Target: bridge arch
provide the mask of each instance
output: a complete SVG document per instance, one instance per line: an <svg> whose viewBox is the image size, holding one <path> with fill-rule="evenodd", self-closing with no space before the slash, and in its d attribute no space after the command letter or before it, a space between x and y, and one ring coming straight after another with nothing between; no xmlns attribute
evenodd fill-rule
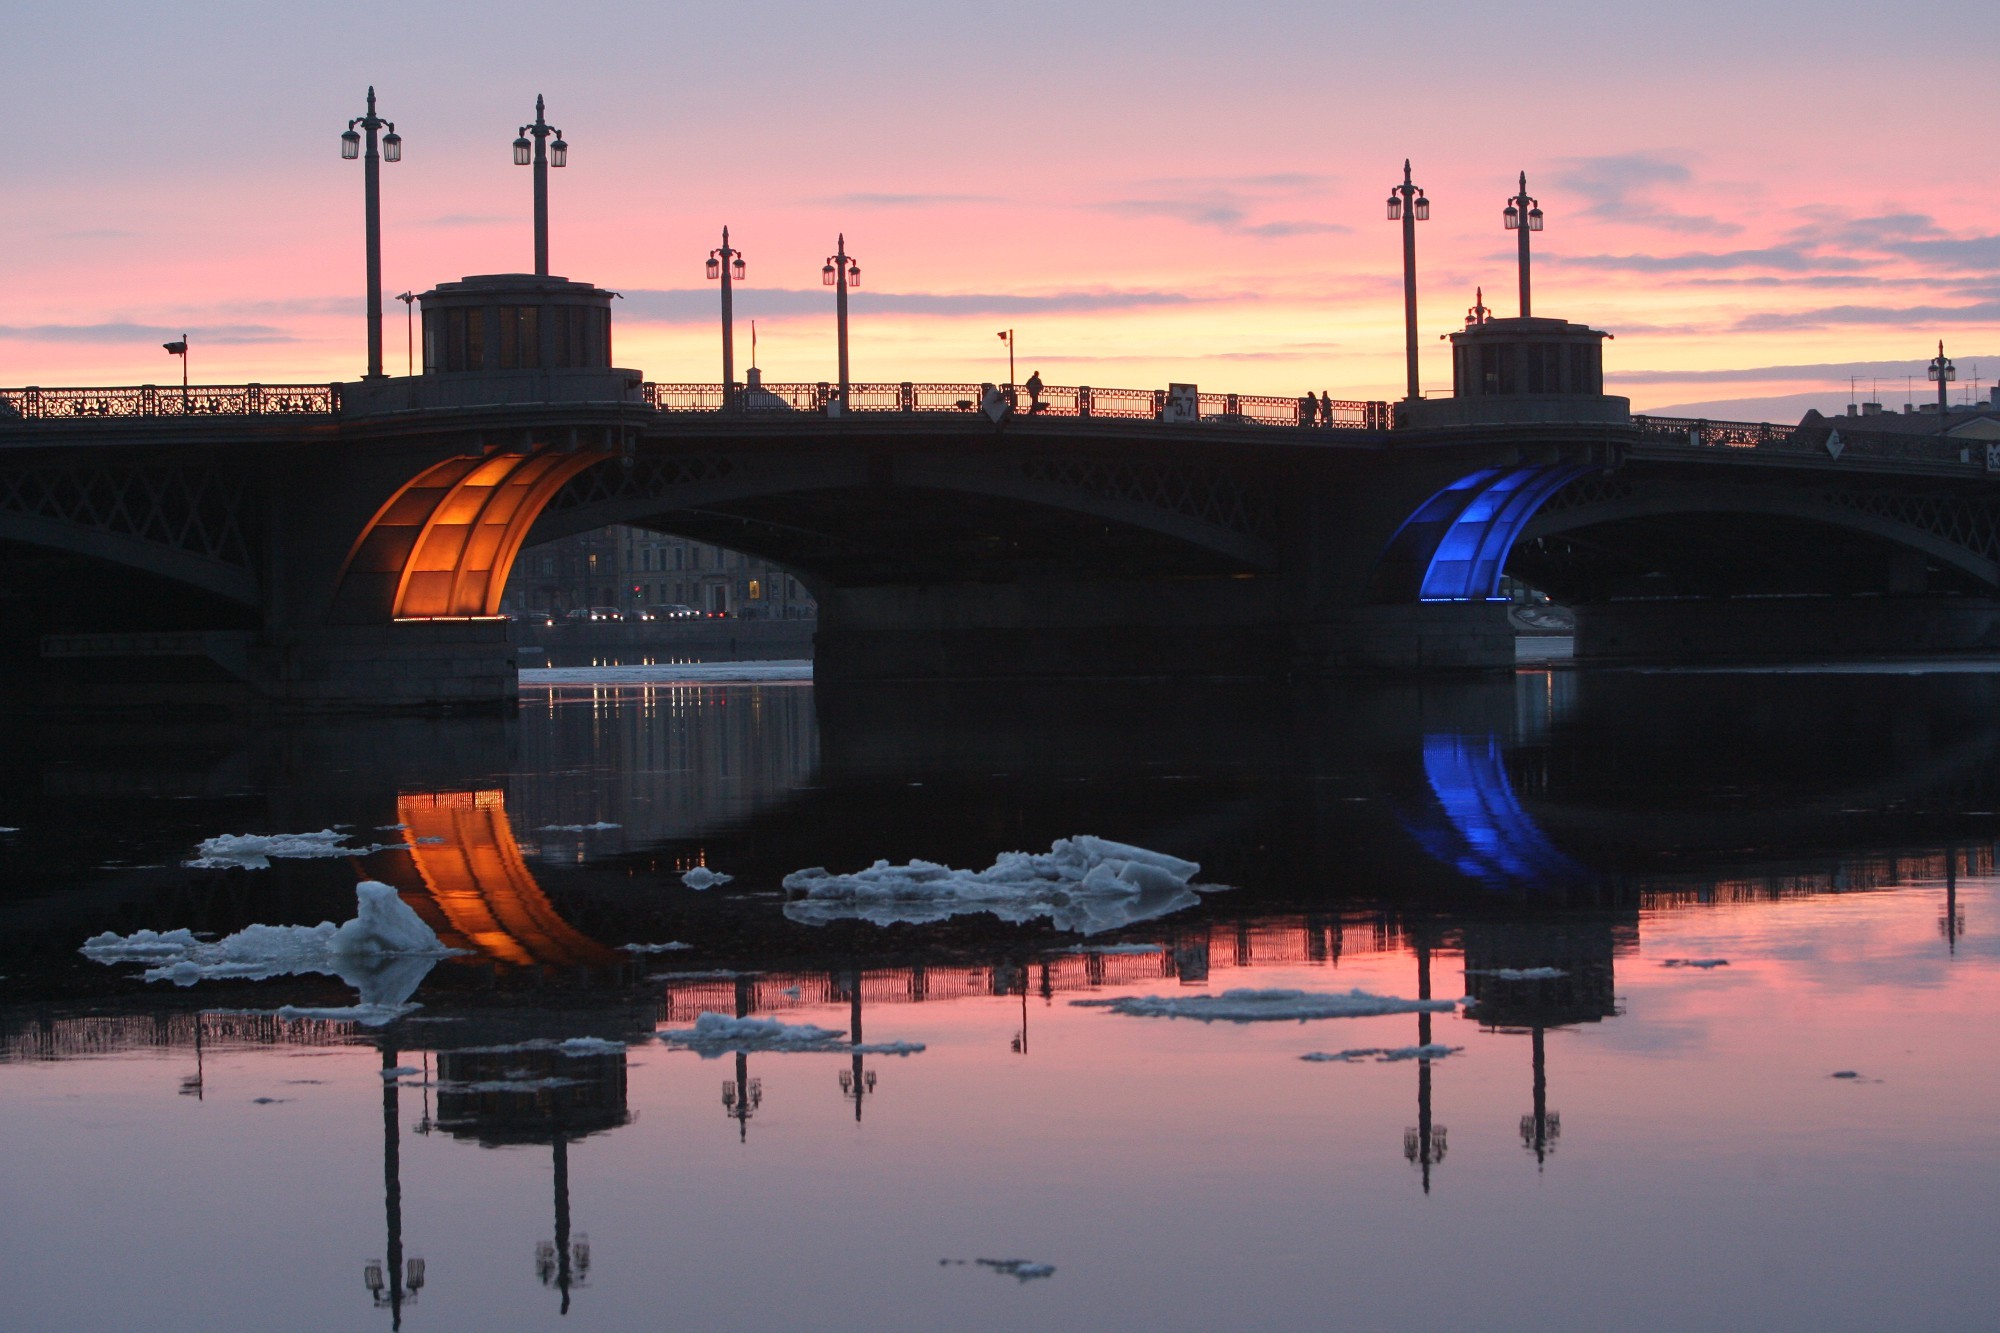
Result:
<svg viewBox="0 0 2000 1333"><path fill-rule="evenodd" d="M1524 543L1632 522L1702 516L1790 521L1861 536L1921 555L1989 590L2000 586L2000 502L1914 489L1836 481L1811 487L1710 477L1697 480L1642 475L1586 475L1549 497L1519 532Z"/></svg>

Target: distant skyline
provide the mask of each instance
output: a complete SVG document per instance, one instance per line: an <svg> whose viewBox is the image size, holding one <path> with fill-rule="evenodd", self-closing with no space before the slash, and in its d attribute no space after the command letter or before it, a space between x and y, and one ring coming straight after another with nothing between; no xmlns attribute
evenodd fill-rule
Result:
<svg viewBox="0 0 2000 1333"><path fill-rule="evenodd" d="M839 231L864 270L853 308L856 379L1001 379L1007 362L995 329L1018 329L1021 368L1054 383L1150 386L1177 379L1248 392L1401 396L1400 252L1382 204L1407 155L1434 208L1418 230L1424 388L1450 392L1444 343L1481 287L1497 314L1515 313L1513 247L1499 214L1522 168L1549 221L1535 240L1535 310L1609 329L1608 385L1641 407L1813 397L1838 411L1853 373L1897 411L1940 337L1960 368L1959 397L2000 377L2000 194L1978 136L2000 110L2000 35L1986 6L1947 0L1905 28L1865 4L1690 1L1642 13L1570 2L1498 9L1457 0L1406 6L1005 3L961 10L878 0L831 12L785 0L728 16L635 3L461 7L417 3L378 16L208 1L167 8L91 0L11 16L10 187L0 222L0 383L139 383L178 377L158 343L187 331L198 381L351 379L362 371L361 170L337 149L371 82L406 141L405 161L384 168L385 280L391 293L476 273L530 269L529 172L511 166L508 146L541 92L572 150L551 188L553 270L619 290L617 361L663 381L719 379L715 295L700 266L727 222L750 267L737 299L740 367L757 320L761 366L772 380L833 377L832 303L817 274ZM388 302L386 365L404 369L403 310Z"/></svg>

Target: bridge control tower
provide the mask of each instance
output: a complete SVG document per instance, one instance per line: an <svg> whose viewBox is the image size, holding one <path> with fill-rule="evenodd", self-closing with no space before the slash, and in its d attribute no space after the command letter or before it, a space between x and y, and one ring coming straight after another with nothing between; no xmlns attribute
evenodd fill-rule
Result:
<svg viewBox="0 0 2000 1333"><path fill-rule="evenodd" d="M1631 422L1629 398L1604 394L1602 342L1614 335L1560 319L1535 317L1493 318L1483 304L1483 293L1468 313L1465 329L1448 335L1453 350L1453 395L1450 399L1418 400L1406 404L1407 426L1427 428L1555 422L1625 425Z"/></svg>
<svg viewBox="0 0 2000 1333"><path fill-rule="evenodd" d="M518 403L641 403L642 372L613 368L611 302L617 294L588 283L552 276L499 274L471 276L440 284L416 297L422 309L422 375L342 385L341 400L344 415Z"/></svg>

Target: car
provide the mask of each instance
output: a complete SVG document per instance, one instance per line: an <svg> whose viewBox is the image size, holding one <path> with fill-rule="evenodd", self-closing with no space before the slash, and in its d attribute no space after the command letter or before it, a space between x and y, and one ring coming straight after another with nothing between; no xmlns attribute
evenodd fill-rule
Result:
<svg viewBox="0 0 2000 1333"><path fill-rule="evenodd" d="M639 607L626 612L624 618L629 621L638 621L645 622L652 621L658 618L657 613L649 608Z"/></svg>
<svg viewBox="0 0 2000 1333"><path fill-rule="evenodd" d="M624 619L624 614L615 607L603 606L589 607L589 620L596 621L618 622Z"/></svg>
<svg viewBox="0 0 2000 1333"><path fill-rule="evenodd" d="M657 609L657 617L663 619L674 619L699 618L700 614L696 609L685 604L664 604Z"/></svg>

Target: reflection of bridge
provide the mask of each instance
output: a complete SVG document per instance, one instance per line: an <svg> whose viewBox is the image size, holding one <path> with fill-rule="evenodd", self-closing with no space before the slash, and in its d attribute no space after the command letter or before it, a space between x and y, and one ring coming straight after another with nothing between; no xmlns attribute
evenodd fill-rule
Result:
<svg viewBox="0 0 2000 1333"><path fill-rule="evenodd" d="M1297 399L1075 387L1046 389L1039 410L987 385L860 385L844 404L816 385L761 386L724 411L722 386L652 384L609 367L309 386L0 392L0 552L43 569L46 592L28 617L45 654L198 674L201 659L297 702L489 702L512 697L511 651L494 616L513 561L526 545L616 521L754 552L796 570L820 598L822 677L1139 674L1498 665L1511 660L1511 627L1490 601L1507 569L1583 607L1583 651L1686 655L1961 647L1989 642L2000 575L2000 517L1983 448L1950 438L1629 418L1619 400L1591 391L1487 398L1476 389L1398 409L1351 401L1306 425ZM1557 320L1481 324L1483 341L1532 340Z"/></svg>

